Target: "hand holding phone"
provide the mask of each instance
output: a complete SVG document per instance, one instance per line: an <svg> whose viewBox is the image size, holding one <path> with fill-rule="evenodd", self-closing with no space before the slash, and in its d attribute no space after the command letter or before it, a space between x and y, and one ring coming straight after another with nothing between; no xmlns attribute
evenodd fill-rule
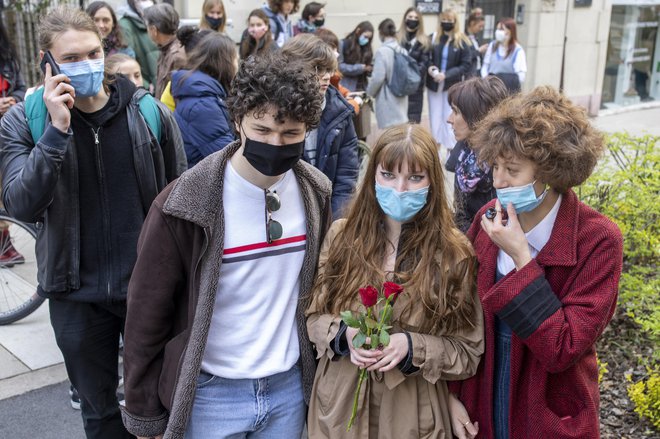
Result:
<svg viewBox="0 0 660 439"><path fill-rule="evenodd" d="M51 123L54 127L63 132L67 132L69 128L71 119L70 110L74 107L75 90L70 84L69 78L65 76L61 76L61 71L57 63L54 59L49 50L43 54L40 66L44 74L44 101L51 119ZM46 64L50 65L50 75L47 74ZM58 75L61 77L54 79L54 77Z"/></svg>
<svg viewBox="0 0 660 439"><path fill-rule="evenodd" d="M40 65L42 71L45 76L46 72L46 66L45 68L46 63L50 64L51 68L51 76L55 76L61 73L60 69L58 65L55 61L50 51L47 51L42 58Z"/></svg>

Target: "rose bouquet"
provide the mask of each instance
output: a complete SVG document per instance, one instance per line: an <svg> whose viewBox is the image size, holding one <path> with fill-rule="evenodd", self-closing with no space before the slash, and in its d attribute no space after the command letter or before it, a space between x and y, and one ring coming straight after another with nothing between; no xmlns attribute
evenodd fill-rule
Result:
<svg viewBox="0 0 660 439"><path fill-rule="evenodd" d="M358 329L357 333L350 342L355 348L372 349L381 349L389 344L390 340L389 330L393 327L389 325L392 315L392 307L398 296L403 290L402 286L392 282L385 282L382 289L383 295L379 297L380 293L376 288L370 285L359 289L360 300L365 309L356 314L351 311L342 311L340 315L344 323L349 327ZM358 384L354 396L352 411L347 427L348 432L351 428L356 418L358 401L362 383L368 376L367 368L360 369ZM374 313L374 307L384 300L385 304L376 317Z"/></svg>

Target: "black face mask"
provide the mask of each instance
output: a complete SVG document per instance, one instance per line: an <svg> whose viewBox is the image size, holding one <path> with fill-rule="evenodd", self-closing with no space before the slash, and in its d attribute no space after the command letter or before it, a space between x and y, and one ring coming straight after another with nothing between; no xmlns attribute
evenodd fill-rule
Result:
<svg viewBox="0 0 660 439"><path fill-rule="evenodd" d="M314 20L313 24L317 27L322 27L324 25L325 21L325 19L324 18L320 19Z"/></svg>
<svg viewBox="0 0 660 439"><path fill-rule="evenodd" d="M449 32L453 30L455 25L454 23L450 23L442 22L441 25L442 30L445 32Z"/></svg>
<svg viewBox="0 0 660 439"><path fill-rule="evenodd" d="M300 142L284 145L273 145L257 141L250 139L243 133L245 137L245 143L243 155L254 168L261 173L268 176L276 176L284 174L294 166L302 156L304 150L305 138Z"/></svg>
<svg viewBox="0 0 660 439"><path fill-rule="evenodd" d="M419 20L406 20L405 23L406 27L414 31L415 29L416 31L419 26Z"/></svg>
<svg viewBox="0 0 660 439"><path fill-rule="evenodd" d="M214 18L207 15L206 14L205 19L206 21L212 29L217 31L220 28L224 22L224 16L220 18Z"/></svg>

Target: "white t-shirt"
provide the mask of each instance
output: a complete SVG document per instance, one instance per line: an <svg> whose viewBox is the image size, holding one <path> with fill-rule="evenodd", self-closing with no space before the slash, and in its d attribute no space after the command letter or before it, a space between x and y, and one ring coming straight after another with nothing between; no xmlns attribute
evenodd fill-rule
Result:
<svg viewBox="0 0 660 439"><path fill-rule="evenodd" d="M283 178L269 189L280 196L281 208L272 213L272 218L280 223L283 229L282 238L267 244L264 190L252 184L239 175L229 161L225 172L223 194L225 229L223 254L215 305L201 369L208 373L230 379L261 378L289 370L299 359L299 348L295 314L299 296L300 276L305 253L306 235L306 221L303 200L293 171L288 171Z"/></svg>

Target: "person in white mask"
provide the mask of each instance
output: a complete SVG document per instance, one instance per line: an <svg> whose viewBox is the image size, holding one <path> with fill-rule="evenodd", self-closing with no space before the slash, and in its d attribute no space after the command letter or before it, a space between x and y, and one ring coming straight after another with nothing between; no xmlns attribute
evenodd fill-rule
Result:
<svg viewBox="0 0 660 439"><path fill-rule="evenodd" d="M515 20L511 18L503 18L498 22L495 34L495 40L490 43L485 53L481 70L481 76L495 75L502 79L512 93L520 91L525 80L527 69L526 55L524 50L517 40L517 31Z"/></svg>

